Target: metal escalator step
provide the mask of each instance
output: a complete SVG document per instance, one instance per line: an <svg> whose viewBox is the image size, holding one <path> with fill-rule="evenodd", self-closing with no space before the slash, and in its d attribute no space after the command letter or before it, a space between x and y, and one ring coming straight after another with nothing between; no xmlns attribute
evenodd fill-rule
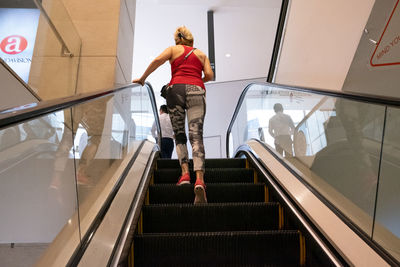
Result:
<svg viewBox="0 0 400 267"><path fill-rule="evenodd" d="M240 158L233 158L227 159L219 158L217 159L205 159L205 168L245 168L246 166L246 159ZM179 161L175 159L158 159L157 162L157 167L158 169L167 168L180 168ZM193 165L193 161L191 159L189 162L189 165L192 169Z"/></svg>
<svg viewBox="0 0 400 267"><path fill-rule="evenodd" d="M204 176L207 183L211 183L234 182L247 182L249 183L254 182L254 172L252 169L240 168L206 168ZM176 184L181 174L181 169L159 169L154 172L154 183L169 183ZM192 183L196 182L195 181L195 174L192 170L190 173Z"/></svg>
<svg viewBox="0 0 400 267"><path fill-rule="evenodd" d="M186 204L152 205L144 206L142 211L143 221L143 233L178 232L197 232L206 231L210 232L219 231L242 231L265 230L275 230L279 229L279 203L214 203L212 204L204 204L200 205Z"/></svg>
<svg viewBox="0 0 400 267"><path fill-rule="evenodd" d="M215 203L222 202L220 203L233 202L265 202L265 184L235 183L212 183L210 184L206 184L206 191L208 203ZM194 199L194 184L178 186L171 184L154 184L149 187L149 204L187 203L193 203Z"/></svg>
<svg viewBox="0 0 400 267"><path fill-rule="evenodd" d="M219 232L185 233L143 234L134 236L134 260L135 266L205 266L299 266L300 256L300 233L297 231L250 231L246 232Z"/></svg>

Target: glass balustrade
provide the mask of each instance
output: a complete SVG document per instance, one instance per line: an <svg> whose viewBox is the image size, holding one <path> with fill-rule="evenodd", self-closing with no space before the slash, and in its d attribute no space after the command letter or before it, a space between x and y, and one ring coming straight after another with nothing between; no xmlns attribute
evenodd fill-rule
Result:
<svg viewBox="0 0 400 267"><path fill-rule="evenodd" d="M68 122L64 120L64 113L70 113L71 109L67 109L0 130L0 211L2 215L0 222L0 262L6 266L32 266L46 250L59 233L65 235L65 243L76 246L79 242L79 220L77 208L73 155L71 152L73 136L72 130L65 126ZM65 136L65 142L61 144L61 136Z"/></svg>
<svg viewBox="0 0 400 267"><path fill-rule="evenodd" d="M400 201L399 193L400 185L398 177L400 170L400 140L398 132L400 131L400 108L332 96L267 84L254 84L249 86L243 98L235 118L228 133L229 155L234 156L236 149L248 140L254 138L261 141L292 168L309 184L371 238L377 242L399 260L400 256L400 214L398 208Z"/></svg>
<svg viewBox="0 0 400 267"><path fill-rule="evenodd" d="M58 266L65 265L74 249L78 247L121 175L131 158L137 150L142 140L151 138L151 127L155 121L157 111L150 87L135 85L71 107L5 128L0 129L0 210L1 214L0 227L0 265L9 266L31 266L35 264L46 267L49 260Z"/></svg>
<svg viewBox="0 0 400 267"><path fill-rule="evenodd" d="M385 124L385 130L383 136L383 145L381 155L382 159L381 160L380 173L378 183L378 188L376 206L376 213L374 227L373 238L399 260L400 258L400 213L399 209L400 205L400 181L399 177L400 171L400 108L388 107L387 110Z"/></svg>

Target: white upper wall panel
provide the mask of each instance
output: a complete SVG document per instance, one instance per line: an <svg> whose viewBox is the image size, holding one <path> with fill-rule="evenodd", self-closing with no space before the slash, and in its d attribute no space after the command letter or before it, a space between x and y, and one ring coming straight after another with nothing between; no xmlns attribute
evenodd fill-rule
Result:
<svg viewBox="0 0 400 267"><path fill-rule="evenodd" d="M350 1L346 0L327 1L313 0L292 0L289 9L288 18L280 57L276 74L275 82L283 84L337 90L341 90L344 81L348 71L364 28L372 8L375 0L354 0Z"/></svg>
<svg viewBox="0 0 400 267"><path fill-rule="evenodd" d="M274 0L266 1L262 0L240 1L207 0L203 1L187 0L137 0L136 21L135 27L134 50L133 77L138 77L143 73L150 62L168 46L174 45L173 34L176 28L181 25L187 26L193 33L195 40L194 46L208 54L207 10L214 10L215 54L216 62L216 81L226 81L262 77L267 75L274 42L281 4L281 0ZM170 64L166 64L149 76L148 80L157 92L161 86L170 81Z"/></svg>

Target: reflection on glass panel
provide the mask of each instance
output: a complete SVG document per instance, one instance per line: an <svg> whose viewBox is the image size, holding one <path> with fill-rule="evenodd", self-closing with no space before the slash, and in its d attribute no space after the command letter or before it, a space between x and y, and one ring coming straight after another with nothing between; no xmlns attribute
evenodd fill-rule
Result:
<svg viewBox="0 0 400 267"><path fill-rule="evenodd" d="M298 169L306 180L342 211L368 234L372 234L372 224L376 190L380 152L380 145L382 136L384 117L384 107L360 102L281 88L273 86L256 84L250 87L240 108L231 131L232 157L237 147L252 138L259 139Z"/></svg>
<svg viewBox="0 0 400 267"><path fill-rule="evenodd" d="M0 265L11 266L31 266L35 264L39 266L65 266L71 256L71 250L79 247L81 239L84 236L140 144L150 133L151 126L155 120L148 87L135 86L106 95L62 111L51 114L0 130L0 211L2 215L0 222Z"/></svg>
<svg viewBox="0 0 400 267"><path fill-rule="evenodd" d="M324 124L327 142L326 147L314 155L313 163L310 167L311 170L344 196L343 203L339 203L346 207L344 211L349 217L360 223L359 225L366 233L371 234L379 163L381 136L371 140L368 127L372 123L382 132L383 128L384 112L385 107L343 99L336 99L334 108L335 110L335 116L331 116ZM347 205L346 200L351 200ZM351 207L353 203L356 207Z"/></svg>
<svg viewBox="0 0 400 267"><path fill-rule="evenodd" d="M127 90L119 91L112 95L102 97L84 104L78 105L73 108L73 129L77 129L74 136L74 148L75 148L79 206L81 229L82 235L86 233L105 200L121 176L121 170L128 164L129 160L140 144L142 140L151 135L151 127L155 119L147 87L136 86Z"/></svg>
<svg viewBox="0 0 400 267"><path fill-rule="evenodd" d="M64 124L64 117L62 111L0 130L0 211L1 215L0 226L0 262L6 266L29 266L36 262L41 256L50 253L57 245L62 247L68 244L76 245L80 242L79 234L73 161L73 155L69 153L69 148L72 143L72 132ZM62 136L68 136L69 144L64 144L60 141ZM66 237L62 243L53 242L61 236ZM9 247L12 242L15 248ZM67 109L65 113L71 113Z"/></svg>
<svg viewBox="0 0 400 267"><path fill-rule="evenodd" d="M381 169L379 181L379 187L376 211L376 220L374 230L374 240L377 241L399 260L400 260L400 213L398 212L400 204L400 181L399 177L400 169L400 110L395 108L388 108L385 129L383 151L381 165Z"/></svg>
<svg viewBox="0 0 400 267"><path fill-rule="evenodd" d="M45 100L74 95L76 88L78 70L78 66L80 61L80 57L78 48L74 48L76 52L74 57L65 56L65 50L63 45L57 37L50 25L45 15L41 13L39 17L39 22L34 45L32 60L28 83L31 87L40 94L41 98ZM80 41L69 46L71 47L80 47Z"/></svg>
<svg viewBox="0 0 400 267"><path fill-rule="evenodd" d="M73 123L70 127L74 130L74 145L76 158L76 176L78 188L79 209L82 235L86 232L101 206L96 206L95 203L103 203L104 201L98 199L112 177L113 173L121 163L122 155L122 144L113 138L113 128L117 127L116 131L121 128L120 123L124 128L124 123L119 120L118 112L114 103L114 97L110 95L73 107ZM118 126L115 121L119 122Z"/></svg>
<svg viewBox="0 0 400 267"><path fill-rule="evenodd" d="M34 47L31 68L28 84L37 91L41 98L45 100L74 95L76 92L76 88L78 72L78 68L80 61L81 40L61 0L54 0L50 1L36 1L44 7L41 9Z"/></svg>
<svg viewBox="0 0 400 267"><path fill-rule="evenodd" d="M61 0L53 0L49 1L40 1L51 22L55 28L54 30L57 31L67 48L68 48L69 52L76 56L79 56L81 43L81 40L72 20L66 8Z"/></svg>
<svg viewBox="0 0 400 267"><path fill-rule="evenodd" d="M141 140L147 139L154 140L151 133L151 129L155 120L154 117L153 110L151 104L150 97L147 91L144 87L135 87L133 93L135 95L139 97L132 98L131 107L131 114L132 118L135 122L136 128L136 139Z"/></svg>

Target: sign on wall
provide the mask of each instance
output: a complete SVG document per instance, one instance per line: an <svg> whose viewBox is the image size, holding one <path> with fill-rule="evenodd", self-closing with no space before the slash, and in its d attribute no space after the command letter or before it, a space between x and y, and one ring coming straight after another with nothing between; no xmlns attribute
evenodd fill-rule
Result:
<svg viewBox="0 0 400 267"><path fill-rule="evenodd" d="M28 82L29 75L33 52L37 30L40 12L38 9L6 8L0 8L0 57L26 82Z"/></svg>
<svg viewBox="0 0 400 267"><path fill-rule="evenodd" d="M370 63L372 67L387 66L400 64L400 9L398 6L400 0L397 0L384 29L381 35L376 47L371 57Z"/></svg>
<svg viewBox="0 0 400 267"><path fill-rule="evenodd" d="M377 95L400 98L399 84L400 82L400 6L400 0L376 0L372 9L364 30L344 83L342 89L343 91L348 92Z"/></svg>

